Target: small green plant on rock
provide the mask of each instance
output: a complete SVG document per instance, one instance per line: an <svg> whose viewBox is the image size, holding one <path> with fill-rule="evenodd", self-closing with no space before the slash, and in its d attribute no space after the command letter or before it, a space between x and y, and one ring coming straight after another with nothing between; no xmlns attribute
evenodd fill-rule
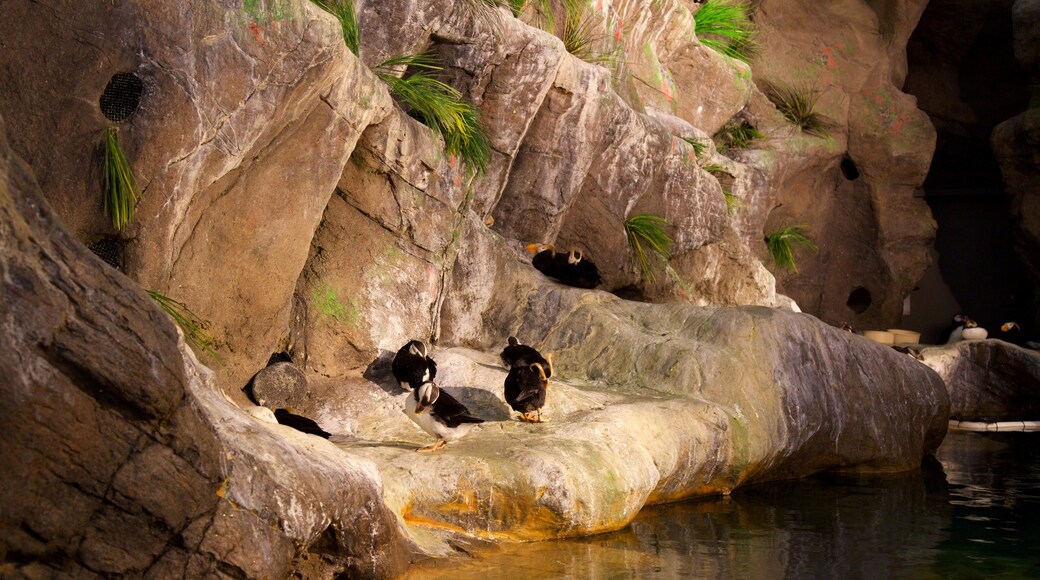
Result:
<svg viewBox="0 0 1040 580"><path fill-rule="evenodd" d="M563 29L560 37L569 53L586 62L606 65L613 64L617 57L616 52L602 52L596 50L596 46L604 40L605 36L598 32L599 22L588 10L588 4L580 0L564 0L564 18Z"/></svg>
<svg viewBox="0 0 1040 580"><path fill-rule="evenodd" d="M727 209L727 214L732 215L737 208L740 207L741 203L739 199L736 195L729 191L724 189L722 192L724 196L725 202Z"/></svg>
<svg viewBox="0 0 1040 580"><path fill-rule="evenodd" d="M818 91L809 87L797 87L782 85L770 85L766 92L768 97L787 120L800 128L804 132L824 139L828 134L824 117L815 110L819 96Z"/></svg>
<svg viewBox="0 0 1040 580"><path fill-rule="evenodd" d="M705 143L695 138L689 137L682 137L681 139L690 145L693 150L695 156L699 158L703 155L707 147Z"/></svg>
<svg viewBox="0 0 1040 580"><path fill-rule="evenodd" d="M119 141L118 128L113 126L103 130L101 136L101 147L103 151L102 172L102 186L104 193L104 209L110 215L114 227L117 231L122 229L132 221L136 204L138 199L136 177L124 153Z"/></svg>
<svg viewBox="0 0 1040 580"><path fill-rule="evenodd" d="M410 114L445 137L447 153L460 156L473 175L486 173L491 159L490 139L481 123L477 109L470 104L462 101L462 95L458 90L434 77L433 73L443 69L433 54L424 53L415 55L391 58L377 66L374 71L390 88L391 92L399 98L409 109ZM394 71L405 68L405 75L399 78Z"/></svg>
<svg viewBox="0 0 1040 580"><path fill-rule="evenodd" d="M668 261L672 241L665 231L668 225L666 220L660 216L652 214L638 214L629 218L624 225L633 260L642 273L645 279L652 283L656 281L656 277L651 260L651 255L656 254L663 263Z"/></svg>
<svg viewBox="0 0 1040 580"><path fill-rule="evenodd" d="M817 247L804 231L808 228L803 225L785 225L766 235L764 240L777 266L797 273L797 268L794 256L794 246L799 245L814 253L817 251Z"/></svg>
<svg viewBox="0 0 1040 580"><path fill-rule="evenodd" d="M753 9L749 1L708 0L694 13L695 33L701 43L727 56L749 63L759 50L755 39L756 29L750 17Z"/></svg>
<svg viewBox="0 0 1040 580"><path fill-rule="evenodd" d="M219 363L221 361L214 350L215 340L203 330L209 325L197 316L183 303L168 297L158 292L147 290L147 294L159 305L162 310L168 314L183 332L186 341L195 348L206 353Z"/></svg>
<svg viewBox="0 0 1040 580"><path fill-rule="evenodd" d="M728 122L715 136L718 144L718 148L722 151L734 149L748 149L754 140L763 138L765 136L746 120Z"/></svg>
<svg viewBox="0 0 1040 580"><path fill-rule="evenodd" d="M312 0L313 3L325 11L335 16L340 23L343 33L345 44L355 56L359 55L360 45L360 33L358 20L355 6L353 0Z"/></svg>

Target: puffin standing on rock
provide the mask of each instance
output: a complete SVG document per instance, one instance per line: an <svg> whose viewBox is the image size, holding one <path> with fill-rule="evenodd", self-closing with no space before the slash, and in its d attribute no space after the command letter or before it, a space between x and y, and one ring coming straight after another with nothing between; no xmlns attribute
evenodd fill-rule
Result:
<svg viewBox="0 0 1040 580"><path fill-rule="evenodd" d="M551 354L547 357L543 356L538 350L530 346L522 344L517 337L511 335L508 339L508 344L499 355L506 369L511 369L516 366L528 366L534 363L540 363L544 369L547 369L546 378L551 380L552 376L552 366L550 360Z"/></svg>
<svg viewBox="0 0 1040 580"><path fill-rule="evenodd" d="M391 365L392 374L398 381L402 388L414 390L426 382L431 381L436 377L437 368L434 360L429 357L426 345L418 340L411 340L399 349Z"/></svg>
<svg viewBox="0 0 1040 580"><path fill-rule="evenodd" d="M471 415L467 407L439 388L434 382L426 381L412 392L405 401L405 412L408 417L426 432L438 438L438 442L416 450L420 452L432 452L445 446L447 442L456 440L467 434L475 424L483 423L483 419Z"/></svg>
<svg viewBox="0 0 1040 580"><path fill-rule="evenodd" d="M545 402L548 383L548 375L552 374L551 364L548 365L548 373L542 363L533 362L529 364L513 366L506 377L504 385L504 398L511 408L521 414L520 419L527 422L543 422L540 411Z"/></svg>
<svg viewBox="0 0 1040 580"><path fill-rule="evenodd" d="M528 251L535 255L532 258L532 264L535 268L548 277L553 278L564 284L575 287L587 289L594 289L601 283L602 279L595 264L586 258L581 250L571 249L567 254L557 254L555 245L532 243L527 246Z"/></svg>

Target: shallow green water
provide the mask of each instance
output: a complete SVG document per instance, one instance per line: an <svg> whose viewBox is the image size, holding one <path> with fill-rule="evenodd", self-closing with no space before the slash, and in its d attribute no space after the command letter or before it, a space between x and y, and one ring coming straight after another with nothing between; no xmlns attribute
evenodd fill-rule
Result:
<svg viewBox="0 0 1040 580"><path fill-rule="evenodd" d="M503 547L462 565L417 569L408 576L418 578L642 578L960 578L997 579L1040 578L1040 433L987 434L951 432L936 455L921 470L904 474L880 476L831 476L762 485L740 490L728 498L714 498L647 508L623 531L582 539Z"/></svg>

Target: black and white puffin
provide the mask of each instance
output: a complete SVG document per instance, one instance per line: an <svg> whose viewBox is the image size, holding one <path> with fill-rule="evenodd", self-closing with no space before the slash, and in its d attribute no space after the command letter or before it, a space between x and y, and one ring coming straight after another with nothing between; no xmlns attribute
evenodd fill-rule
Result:
<svg viewBox="0 0 1040 580"><path fill-rule="evenodd" d="M520 414L520 420L528 422L543 422L540 411L545 402L548 383L548 378L544 366L540 363L536 362L528 365L513 366L507 375L504 384L504 398L511 408Z"/></svg>
<svg viewBox="0 0 1040 580"><path fill-rule="evenodd" d="M278 423L292 428L305 433L315 435L327 439L332 435L322 429L315 421L304 416L295 414L291 410L283 408L275 408L274 415Z"/></svg>
<svg viewBox="0 0 1040 580"><path fill-rule="evenodd" d="M1017 322L1011 321L1004 323L1001 327L1002 334L998 337L1007 342L1026 348L1036 350L1040 350L1040 340L1031 339Z"/></svg>
<svg viewBox="0 0 1040 580"><path fill-rule="evenodd" d="M436 376L437 369L435 361L429 356L426 345L418 340L411 340L399 349L391 365L392 374L403 388L414 390L427 381L432 381Z"/></svg>
<svg viewBox="0 0 1040 580"><path fill-rule="evenodd" d="M516 366L528 366L534 363L540 363L546 371L546 379L552 379L552 365L550 360L551 354L547 357L542 355L538 350L530 346L522 344L517 337L511 335L508 339L508 344L499 355L506 369L511 369Z"/></svg>
<svg viewBox="0 0 1040 580"><path fill-rule="evenodd" d="M475 424L483 423L483 419L472 416L466 406L459 402L449 394L441 390L434 382L426 381L412 392L405 401L405 412L408 417L426 432L438 438L436 443L417 449L417 451L426 452L434 451L443 447L450 441L456 440L467 434Z"/></svg>
<svg viewBox="0 0 1040 580"><path fill-rule="evenodd" d="M603 281L596 266L592 261L585 258L583 252L572 248L567 254L557 253L554 245L533 243L527 246L528 251L534 254L531 265L548 277L553 278L566 285L587 289L595 288Z"/></svg>
<svg viewBox="0 0 1040 580"><path fill-rule="evenodd" d="M962 314L957 314L952 318L952 322L942 331L940 338L940 344L948 344L960 341L961 339L961 334L964 328L965 320L968 318Z"/></svg>

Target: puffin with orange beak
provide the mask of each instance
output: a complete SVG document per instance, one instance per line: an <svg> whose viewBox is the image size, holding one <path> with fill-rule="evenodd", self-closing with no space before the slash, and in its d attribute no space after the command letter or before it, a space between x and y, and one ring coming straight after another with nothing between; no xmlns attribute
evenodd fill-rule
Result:
<svg viewBox="0 0 1040 580"><path fill-rule="evenodd" d="M514 336L510 336L507 341L507 345L500 354L500 358L507 369L511 369L516 366L529 366L533 363L541 363L546 372L546 379L552 379L552 366L550 360L552 355L544 356L535 348L521 343L518 338Z"/></svg>
<svg viewBox="0 0 1040 580"><path fill-rule="evenodd" d="M520 414L520 420L528 422L543 422L540 412L545 403L548 383L548 375L552 374L551 362L548 363L548 373L542 363L534 362L527 365L520 365L512 367L505 379L504 390L505 399L512 409Z"/></svg>
<svg viewBox="0 0 1040 580"><path fill-rule="evenodd" d="M442 391L435 383L427 381L409 395L405 402L405 412L408 417L426 432L439 439L433 444L416 450L420 452L432 452L444 447L448 442L456 440L466 435L475 424L483 423L483 419L471 415L467 407L446 392Z"/></svg>

